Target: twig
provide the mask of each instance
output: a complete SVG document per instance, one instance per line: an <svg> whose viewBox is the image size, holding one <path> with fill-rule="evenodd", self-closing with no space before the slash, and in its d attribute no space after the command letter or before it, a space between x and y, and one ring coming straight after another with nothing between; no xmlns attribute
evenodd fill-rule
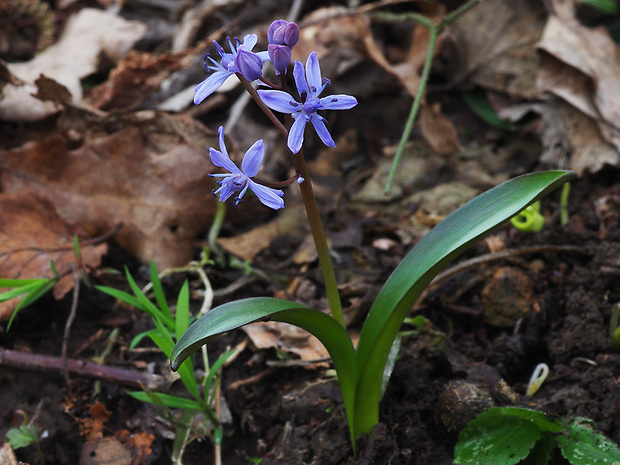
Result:
<svg viewBox="0 0 620 465"><path fill-rule="evenodd" d="M155 375L98 364L91 362L72 359L68 358L64 360L59 357L21 352L0 348L0 365L8 366L22 369L45 372L62 372L65 368L68 372L81 377L106 381L134 388L143 388L153 390L160 390L167 384L162 376Z"/></svg>
<svg viewBox="0 0 620 465"><path fill-rule="evenodd" d="M76 316L79 296L80 285L80 281L76 266L73 263L72 270L74 281L73 295L71 309L65 325L62 342L61 357L63 364L63 375L64 375L66 384L69 385L71 380L70 379L69 372L67 368L67 352L68 342L70 335L71 328Z"/></svg>

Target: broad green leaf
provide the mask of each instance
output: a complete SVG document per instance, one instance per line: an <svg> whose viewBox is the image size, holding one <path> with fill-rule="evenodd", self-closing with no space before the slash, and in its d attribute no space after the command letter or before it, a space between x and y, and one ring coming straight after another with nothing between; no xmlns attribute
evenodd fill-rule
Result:
<svg viewBox="0 0 620 465"><path fill-rule="evenodd" d="M184 360L215 336L253 322L270 319L290 323L308 331L321 341L331 356L338 376L349 424L353 426L353 410L355 391L356 368L354 348L347 332L338 322L328 315L287 300L265 297L258 297L229 302L214 308L193 323L178 341L171 355L171 367L175 371Z"/></svg>
<svg viewBox="0 0 620 465"><path fill-rule="evenodd" d="M21 425L17 428L12 428L8 430L6 434L6 438L12 448L16 449L29 446L38 442L37 434L34 425L29 424L27 425Z"/></svg>
<svg viewBox="0 0 620 465"><path fill-rule="evenodd" d="M561 435L556 438L558 444L564 457L573 465L611 465L620 463L620 448L601 434L596 432L592 429L591 422L587 420L578 418L574 420L571 424L567 425L567 436Z"/></svg>
<svg viewBox="0 0 620 465"><path fill-rule="evenodd" d="M133 397L141 402L152 403L158 403L155 399L159 401L164 405L171 408L180 408L201 411L203 410L201 403L195 400L177 396L163 393L147 393L143 391L128 392Z"/></svg>
<svg viewBox="0 0 620 465"><path fill-rule="evenodd" d="M358 345L357 356L359 374L355 412L357 434L370 432L377 422L381 380L390 349L403 321L420 294L435 276L477 239L495 229L542 196L575 177L575 173L564 171L549 171L520 176L493 188L475 198L455 211L429 232L407 255L395 270L382 288L373 304L363 327Z"/></svg>
<svg viewBox="0 0 620 465"><path fill-rule="evenodd" d="M527 456L541 437L541 432L533 422L517 416L504 414L499 410L492 408L480 415L465 428L459 436L459 440L455 448L454 464L467 465L515 465Z"/></svg>
<svg viewBox="0 0 620 465"><path fill-rule="evenodd" d="M555 438L550 433L543 433L540 440L538 440L529 455L522 461L520 465L547 465L551 459L553 451L556 446Z"/></svg>
<svg viewBox="0 0 620 465"><path fill-rule="evenodd" d="M556 433L560 432L564 429L561 423L552 419L544 413L535 410L513 407L496 407L489 410L493 412L493 413L508 416L515 416L530 421L536 425L538 429L545 432Z"/></svg>

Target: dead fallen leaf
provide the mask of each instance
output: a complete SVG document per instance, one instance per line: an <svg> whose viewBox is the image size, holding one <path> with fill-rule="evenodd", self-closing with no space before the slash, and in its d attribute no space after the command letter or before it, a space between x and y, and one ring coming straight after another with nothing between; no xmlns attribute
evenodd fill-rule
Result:
<svg viewBox="0 0 620 465"><path fill-rule="evenodd" d="M69 19L60 40L28 62L8 64L8 68L15 77L27 83L21 87L8 84L4 87L4 99L0 100L0 118L9 121L35 121L57 112L58 108L53 102L40 100L30 95L36 91L34 81L43 75L66 88L72 96L74 101L78 102L82 100L81 79L96 72L101 61L101 54L113 62L120 60L145 33L146 25L136 21L128 21L120 17L104 11L88 8L84 8Z"/></svg>
<svg viewBox="0 0 620 465"><path fill-rule="evenodd" d="M0 277L7 279L50 278L55 276L49 265L52 259L60 275L64 275L53 290L55 298L60 299L73 288L74 280L71 271L76 261L73 250L73 236L75 231L56 214L53 205L48 201L32 191L0 194L0 210L2 214L0 225ZM83 262L87 267L96 268L101 264L101 256L107 252L107 244L100 244L95 246L81 246ZM0 303L0 321L7 321L18 303L18 298Z"/></svg>
<svg viewBox="0 0 620 465"><path fill-rule="evenodd" d="M107 437L106 438L94 439L88 440L83 446L78 465L131 465L132 461L131 454L116 437Z"/></svg>
<svg viewBox="0 0 620 465"><path fill-rule="evenodd" d="M96 401L89 407L89 416L78 420L80 424L80 434L89 441L97 440L103 438L104 426L112 413L106 409L105 406L98 401Z"/></svg>
<svg viewBox="0 0 620 465"><path fill-rule="evenodd" d="M451 73L453 82L460 84L478 85L485 88L507 93L515 97L532 98L538 95L535 83L537 68L536 46L541 36L545 22L546 14L543 3L536 0L527 0L520 2L507 2L503 0L487 0L459 18L449 29L451 39L449 47L445 47L448 62L453 69Z"/></svg>
<svg viewBox="0 0 620 465"><path fill-rule="evenodd" d="M0 465L18 465L18 463L12 448L8 442L4 442L0 448Z"/></svg>
<svg viewBox="0 0 620 465"><path fill-rule="evenodd" d="M420 127L422 135L434 151L440 154L449 154L461 150L462 148L458 140L458 133L453 123L442 113L440 103L422 106L420 110Z"/></svg>
<svg viewBox="0 0 620 465"><path fill-rule="evenodd" d="M248 336L257 349L262 349L277 348L285 352L296 354L303 360L315 360L329 356L327 351L318 339L309 333L295 326L290 325L286 323L274 322L262 323L261 322L242 327L242 329Z"/></svg>
<svg viewBox="0 0 620 465"><path fill-rule="evenodd" d="M214 167L204 154L210 146L216 146L216 139L208 135L189 118L152 112L142 112L128 117L104 120L87 134L81 147L71 150L65 137L58 135L52 135L40 142L30 142L19 148L1 153L0 161L2 189L10 193L32 188L53 203L59 215L72 224L78 225L92 235L105 234L122 222L124 226L114 240L145 262L155 260L161 268L185 264L191 257L194 239L198 233L205 230L213 215L215 201L211 194L213 183L206 176ZM104 130L113 126L116 132L109 134ZM200 144L200 150L193 147Z"/></svg>
<svg viewBox="0 0 620 465"><path fill-rule="evenodd" d="M542 54L540 70L537 79L538 90L553 94L563 99L596 121L603 137L620 152L620 83L618 79L620 72L620 51L604 27L590 28L583 25L575 18L573 2L562 0L552 0L551 4L552 8L538 48L546 53Z"/></svg>

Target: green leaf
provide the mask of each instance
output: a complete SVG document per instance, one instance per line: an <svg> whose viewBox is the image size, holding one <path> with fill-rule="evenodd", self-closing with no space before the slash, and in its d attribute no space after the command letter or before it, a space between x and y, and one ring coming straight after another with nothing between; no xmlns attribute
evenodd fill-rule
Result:
<svg viewBox="0 0 620 465"><path fill-rule="evenodd" d="M180 408L201 411L203 410L201 403L195 400L177 396L163 393L148 393L141 391L128 392L132 397L142 402L157 404L160 402L164 405L170 408Z"/></svg>
<svg viewBox="0 0 620 465"><path fill-rule="evenodd" d="M561 423L550 418L544 413L534 410L515 407L496 407L491 409L498 414L518 417L530 421L536 425L538 429L545 432L554 433L560 432L564 429Z"/></svg>
<svg viewBox="0 0 620 465"><path fill-rule="evenodd" d="M502 119L499 117L489 101L485 91L481 89L477 89L471 91L463 92L463 96L470 109L478 116L488 124L498 129L513 131L521 127L517 124L514 124Z"/></svg>
<svg viewBox="0 0 620 465"><path fill-rule="evenodd" d="M142 292L129 272L127 268L125 270L127 280L136 298L141 304L139 308L148 313L155 319L159 318L169 329L173 330L175 326L174 320L171 316L167 315L152 303Z"/></svg>
<svg viewBox="0 0 620 465"><path fill-rule="evenodd" d="M16 449L29 446L38 442L37 434L33 424L27 425L22 425L17 428L12 428L8 430L6 434L6 438L12 448Z"/></svg>
<svg viewBox="0 0 620 465"><path fill-rule="evenodd" d="M454 463L462 465L512 465L516 464L528 456L541 436L541 432L534 422L515 415L505 414L499 408L492 408L477 417L459 434L459 440L455 448L455 454Z"/></svg>
<svg viewBox="0 0 620 465"><path fill-rule="evenodd" d="M354 350L350 337L344 328L330 316L323 313L286 300L266 297L258 297L229 302L214 308L193 323L178 341L171 355L171 367L175 371L184 360L215 336L253 322L270 319L290 323L308 331L321 341L331 356L337 373L350 426L353 425L353 408L355 396L356 367Z"/></svg>
<svg viewBox="0 0 620 465"><path fill-rule="evenodd" d="M154 261L151 261L150 268L150 277L156 301L158 306L161 311L169 317L172 318L172 314L171 314L159 276L158 270L156 265Z"/></svg>
<svg viewBox="0 0 620 465"><path fill-rule="evenodd" d="M391 346L405 318L421 293L434 277L476 240L495 229L542 196L575 177L575 173L564 171L549 171L520 176L493 188L475 198L455 211L434 228L408 253L383 286L372 306L361 332L357 352L359 376L356 397L355 415L356 421L355 434L369 433L377 423L381 381Z"/></svg>
<svg viewBox="0 0 620 465"><path fill-rule="evenodd" d="M35 285L31 288L27 294L19 303L13 312L8 322L7 327L7 331L9 330L15 317L20 309L25 308L35 302L44 295L51 290L55 286L59 279L57 278L52 278L50 279L44 280L37 285Z"/></svg>
<svg viewBox="0 0 620 465"><path fill-rule="evenodd" d="M547 433L543 433L540 440L536 442L535 446L527 457L522 461L520 465L544 465L548 464L552 456L553 450L556 446L556 443L554 437Z"/></svg>
<svg viewBox="0 0 620 465"><path fill-rule="evenodd" d="M175 329L176 339L178 340L182 335L189 327L189 287L187 279L183 285L178 296L176 311L175 316Z"/></svg>
<svg viewBox="0 0 620 465"><path fill-rule="evenodd" d="M580 418L576 418L571 424L567 425L567 436L561 435L556 438L558 444L564 457L573 465L611 465L620 463L620 448L601 434L594 431L590 421Z"/></svg>

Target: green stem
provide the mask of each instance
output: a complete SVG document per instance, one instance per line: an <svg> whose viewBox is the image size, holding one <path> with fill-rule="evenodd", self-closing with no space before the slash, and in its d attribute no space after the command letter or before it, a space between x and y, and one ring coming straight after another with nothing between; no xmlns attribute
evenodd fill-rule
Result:
<svg viewBox="0 0 620 465"><path fill-rule="evenodd" d="M305 179L300 185L301 193L316 249L325 285L332 316L345 328L345 323L340 296L325 234L308 169L302 151L292 155L294 167L298 175ZM236 73L244 87L267 116L287 139L288 131L271 110L262 101L256 91L251 85L241 74Z"/></svg>
<svg viewBox="0 0 620 465"><path fill-rule="evenodd" d="M386 194L390 192L394 181L395 176L407 142L411 133L417 114L419 110L424 92L430 72L431 67L438 34L438 28L433 25L430 29L430 35L428 48L424 66L417 92L408 118L393 161L385 189Z"/></svg>

